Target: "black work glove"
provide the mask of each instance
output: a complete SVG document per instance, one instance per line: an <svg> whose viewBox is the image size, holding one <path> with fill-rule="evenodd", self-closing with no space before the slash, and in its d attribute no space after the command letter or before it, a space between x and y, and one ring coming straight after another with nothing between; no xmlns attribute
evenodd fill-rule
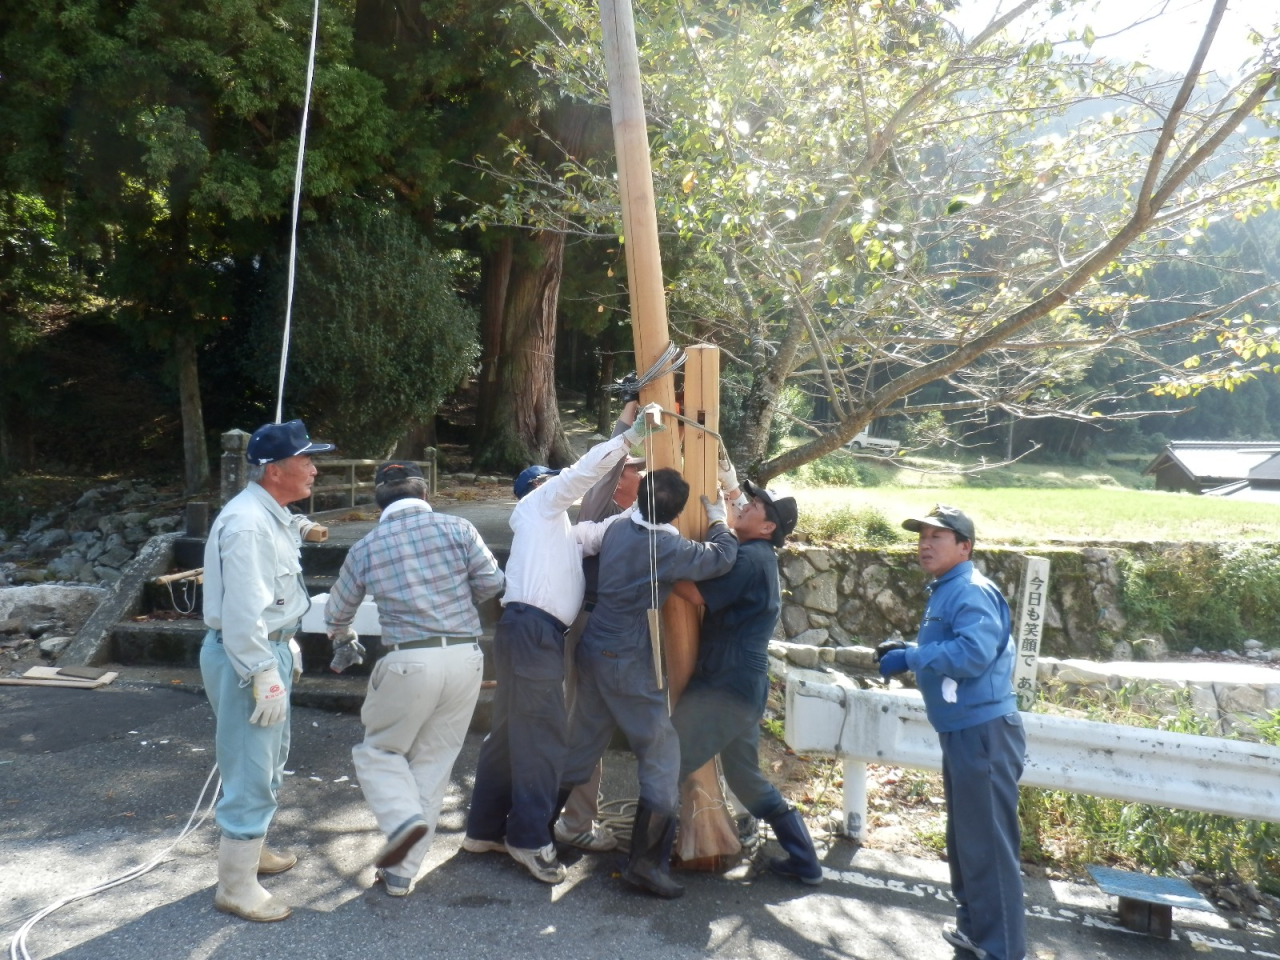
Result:
<svg viewBox="0 0 1280 960"><path fill-rule="evenodd" d="M903 650L907 648L908 644L903 640L899 638L894 638L882 642L875 648L874 657L874 662L879 663L886 654L893 650Z"/></svg>
<svg viewBox="0 0 1280 960"><path fill-rule="evenodd" d="M639 400L640 391L637 374L633 371L627 375L619 382L620 396L621 403L625 405L626 403Z"/></svg>

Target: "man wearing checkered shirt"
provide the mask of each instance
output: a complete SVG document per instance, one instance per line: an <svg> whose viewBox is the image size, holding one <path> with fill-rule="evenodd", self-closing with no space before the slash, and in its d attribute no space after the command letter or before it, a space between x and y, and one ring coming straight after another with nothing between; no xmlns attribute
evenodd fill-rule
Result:
<svg viewBox="0 0 1280 960"><path fill-rule="evenodd" d="M333 642L344 643L352 634L350 624L366 592L377 604L385 652L373 669L361 714L366 738L351 751L359 783L387 840L377 858L377 876L391 896L407 895L432 842L443 798L477 700L482 678L483 656L476 640L482 631L476 604L501 592L505 577L474 526L465 519L433 512L425 498L426 482L415 463L382 463L375 476L375 497L382 512L377 528L351 547L326 606L325 617Z"/></svg>

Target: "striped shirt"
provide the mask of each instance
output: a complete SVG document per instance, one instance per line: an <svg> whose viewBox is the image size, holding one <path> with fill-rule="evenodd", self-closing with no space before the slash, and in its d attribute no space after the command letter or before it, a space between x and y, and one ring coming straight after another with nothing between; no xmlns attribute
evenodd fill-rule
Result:
<svg viewBox="0 0 1280 960"><path fill-rule="evenodd" d="M476 604L501 592L505 582L496 560L469 520L432 511L426 501L400 500L390 506L383 514L377 527L351 548L326 604L325 619L331 628L349 624L367 592L377 605L384 646L436 636L478 636L483 632Z"/></svg>

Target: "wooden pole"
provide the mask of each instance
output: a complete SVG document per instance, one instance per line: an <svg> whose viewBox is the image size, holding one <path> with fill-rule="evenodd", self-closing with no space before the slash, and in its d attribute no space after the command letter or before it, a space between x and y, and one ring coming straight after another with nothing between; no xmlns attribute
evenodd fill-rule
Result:
<svg viewBox="0 0 1280 960"><path fill-rule="evenodd" d="M652 175L631 0L599 0L616 152L636 365L641 373L653 365L670 343L667 320ZM718 870L722 858L736 854L740 849L712 763L692 777L684 795L696 797L696 803L682 802L679 855L687 867ZM673 705L690 677L696 657L699 619L698 609L673 596L663 610L664 651L667 663L669 689ZM700 538L706 533L699 495L715 495L717 446L697 429L684 430L686 444L684 474L691 487L690 503L678 522L683 534ZM686 369L686 408L691 407L690 386L696 384L699 415L718 423L718 352L715 348L691 349ZM680 432L675 421L667 421L668 429L651 437L649 470L667 467L681 468ZM641 403L657 402L666 410L676 410L673 374L646 386L641 395Z"/></svg>

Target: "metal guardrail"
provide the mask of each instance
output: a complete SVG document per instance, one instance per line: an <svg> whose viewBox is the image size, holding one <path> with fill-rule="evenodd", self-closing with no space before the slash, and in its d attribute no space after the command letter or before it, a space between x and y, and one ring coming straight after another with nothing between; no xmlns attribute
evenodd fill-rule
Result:
<svg viewBox="0 0 1280 960"><path fill-rule="evenodd" d="M313 513L317 494L348 493L348 506L355 507L359 491L370 490L374 487L373 476L378 464L385 461L365 459L331 459L317 456L313 461L320 474L317 478L318 482L325 472L341 468L346 474L345 479L337 482L317 483L313 488L308 504L308 513ZM401 461L415 463L421 468L428 485L428 495L433 496L437 491L437 451L433 448L426 448L427 459ZM367 471L368 480L358 480L358 474Z"/></svg>
<svg viewBox="0 0 1280 960"><path fill-rule="evenodd" d="M1110 724L1043 714L1023 713L1028 752L1021 785L1074 792L1127 801L1219 814L1235 818L1280 822L1280 748L1254 743ZM941 770L941 747L918 696L858 688L847 676L799 669L788 672L785 742L796 752L836 754L844 760L844 830L849 837L860 838L866 826L866 766L868 762L934 770Z"/></svg>

